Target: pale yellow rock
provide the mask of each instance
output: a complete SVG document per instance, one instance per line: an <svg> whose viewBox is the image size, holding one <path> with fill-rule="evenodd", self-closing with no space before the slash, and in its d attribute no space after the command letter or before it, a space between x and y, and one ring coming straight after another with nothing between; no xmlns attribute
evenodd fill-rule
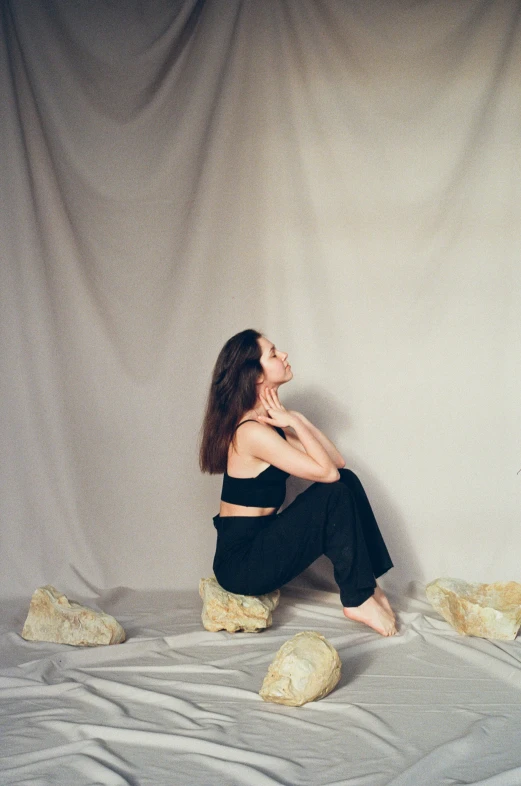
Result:
<svg viewBox="0 0 521 786"><path fill-rule="evenodd" d="M448 578L439 578L426 586L427 598L435 609L461 634L493 639L514 640L521 625L521 584L513 581L487 584L470 584L458 579Z"/></svg>
<svg viewBox="0 0 521 786"><path fill-rule="evenodd" d="M22 632L22 638L31 641L46 641L77 646L91 646L117 644L125 641L125 632L121 625L110 615L88 608L68 599L51 585L46 585L35 590L31 600L28 614Z"/></svg>
<svg viewBox="0 0 521 786"><path fill-rule="evenodd" d="M280 596L280 590L261 596L250 596L230 593L223 589L214 577L201 579L199 585L199 593L203 601L202 621L205 628L209 631L215 632L223 629L229 632L235 632L241 630L248 632L257 632L271 626L272 622L272 612L278 604Z"/></svg>
<svg viewBox="0 0 521 786"><path fill-rule="evenodd" d="M259 693L265 701L294 706L300 706L308 702L323 698L335 688L341 676L341 662L336 650L321 634L311 631L304 631L296 635L282 645L270 666Z"/></svg>

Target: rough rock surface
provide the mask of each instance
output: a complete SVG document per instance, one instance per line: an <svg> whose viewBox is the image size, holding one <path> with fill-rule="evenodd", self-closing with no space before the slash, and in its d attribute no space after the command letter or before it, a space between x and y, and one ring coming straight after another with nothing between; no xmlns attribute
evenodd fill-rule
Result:
<svg viewBox="0 0 521 786"><path fill-rule="evenodd" d="M458 579L448 578L439 578L426 586L427 598L435 609L461 634L494 639L514 640L521 625L521 584L513 581L488 584L470 584Z"/></svg>
<svg viewBox="0 0 521 786"><path fill-rule="evenodd" d="M223 629L229 632L234 632L241 630L248 632L256 632L271 626L272 622L272 612L278 604L280 596L280 590L261 596L250 596L230 593L223 589L214 577L201 579L199 585L199 593L203 601L202 621L205 628L210 631L215 632Z"/></svg>
<svg viewBox="0 0 521 786"><path fill-rule="evenodd" d="M90 646L116 644L125 641L125 632L120 624L110 615L88 608L68 599L51 585L47 585L34 590L28 613L21 636L28 641L47 641L78 646Z"/></svg>
<svg viewBox="0 0 521 786"><path fill-rule="evenodd" d="M297 634L282 645L270 666L259 693L261 697L266 701L293 706L300 706L308 702L322 698L331 692L338 683L341 673L341 662L336 650L321 634L311 631L305 631Z"/></svg>

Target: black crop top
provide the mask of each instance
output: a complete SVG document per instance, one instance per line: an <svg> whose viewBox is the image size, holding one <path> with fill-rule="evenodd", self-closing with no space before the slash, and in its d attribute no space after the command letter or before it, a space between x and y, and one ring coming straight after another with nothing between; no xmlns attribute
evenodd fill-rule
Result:
<svg viewBox="0 0 521 786"><path fill-rule="evenodd" d="M250 478L237 478L224 473L221 500L229 503L247 507L274 508L278 509L284 501L286 493L286 480L290 474L272 465L270 465L257 476ZM284 431L278 427L274 429L285 439ZM241 425L248 421L242 421Z"/></svg>

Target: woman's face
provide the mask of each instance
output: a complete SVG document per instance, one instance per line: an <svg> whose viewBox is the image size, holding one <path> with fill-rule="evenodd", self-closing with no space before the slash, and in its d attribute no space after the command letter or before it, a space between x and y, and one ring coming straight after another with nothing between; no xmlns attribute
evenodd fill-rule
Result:
<svg viewBox="0 0 521 786"><path fill-rule="evenodd" d="M292 379L293 376L290 364L287 361L288 354L276 348L271 341L262 336L257 340L261 350L261 356L260 361L263 371L263 376L259 381L269 387L277 387Z"/></svg>

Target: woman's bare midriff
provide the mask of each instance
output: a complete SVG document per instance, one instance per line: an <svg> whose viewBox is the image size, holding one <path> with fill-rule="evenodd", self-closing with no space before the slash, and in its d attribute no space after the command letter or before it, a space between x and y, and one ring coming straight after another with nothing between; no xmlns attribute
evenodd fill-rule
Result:
<svg viewBox="0 0 521 786"><path fill-rule="evenodd" d="M260 508L243 506L221 501L219 515L222 517L236 516L247 517L258 517L270 515L276 512L277 508Z"/></svg>

